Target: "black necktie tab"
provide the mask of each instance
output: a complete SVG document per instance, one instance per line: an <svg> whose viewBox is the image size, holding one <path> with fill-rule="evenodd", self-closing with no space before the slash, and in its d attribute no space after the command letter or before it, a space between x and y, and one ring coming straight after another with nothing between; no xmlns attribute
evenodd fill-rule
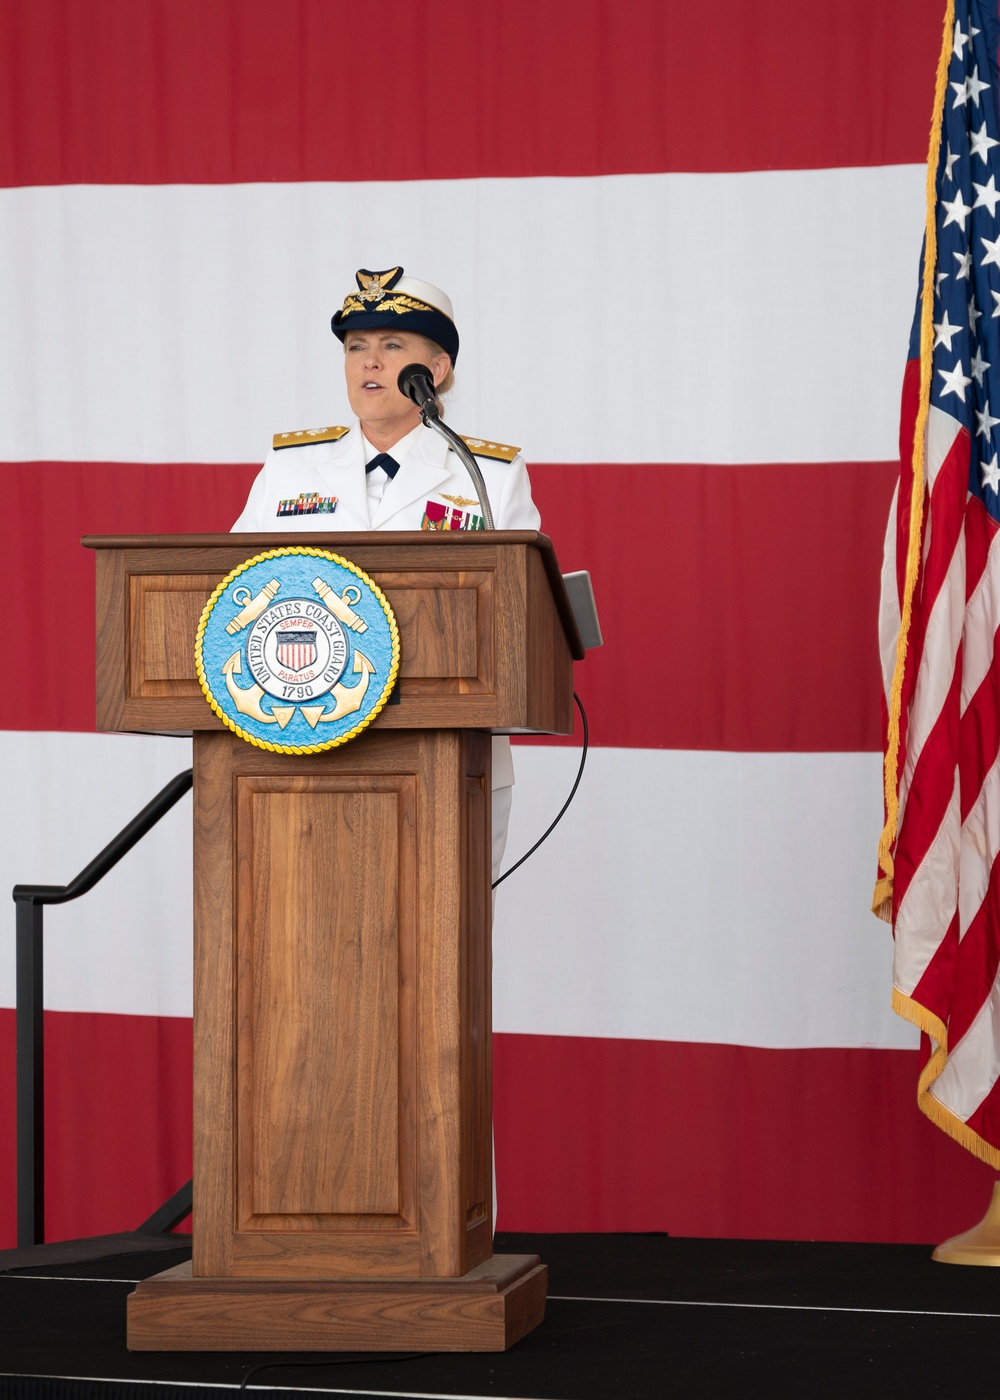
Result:
<svg viewBox="0 0 1000 1400"><path fill-rule="evenodd" d="M390 455L386 453L379 453L366 464L366 476L380 466L391 481L399 470L399 463Z"/></svg>

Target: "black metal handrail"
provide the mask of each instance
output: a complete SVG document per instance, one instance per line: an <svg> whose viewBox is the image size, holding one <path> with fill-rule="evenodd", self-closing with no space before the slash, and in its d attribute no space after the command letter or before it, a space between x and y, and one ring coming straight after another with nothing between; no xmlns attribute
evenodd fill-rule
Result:
<svg viewBox="0 0 1000 1400"><path fill-rule="evenodd" d="M43 1011L43 906L65 903L88 892L143 838L192 786L191 768L175 776L109 843L70 883L64 886L15 884L12 894L16 905L16 1125L17 1147L17 1239L19 1248L44 1242L44 1052Z"/></svg>

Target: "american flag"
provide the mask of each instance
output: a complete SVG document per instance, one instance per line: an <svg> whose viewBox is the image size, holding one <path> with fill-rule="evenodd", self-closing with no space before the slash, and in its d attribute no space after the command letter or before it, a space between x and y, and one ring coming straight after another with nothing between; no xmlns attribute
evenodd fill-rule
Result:
<svg viewBox="0 0 1000 1400"><path fill-rule="evenodd" d="M928 224L902 401L900 482L889 520L883 574L880 637L887 723L886 766L887 819L876 904L894 926L893 1006L928 1034L932 1045L917 1087L920 1105L933 1121L994 1167L1000 1167L1000 662L995 643L1000 615L1000 438L1000 143L997 58L1000 35L997 8L975 0L955 0L946 17L928 169Z"/></svg>
<svg viewBox="0 0 1000 1400"><path fill-rule="evenodd" d="M293 671L300 671L313 664L317 659L316 630L307 631L279 631L277 637L277 654L282 665Z"/></svg>

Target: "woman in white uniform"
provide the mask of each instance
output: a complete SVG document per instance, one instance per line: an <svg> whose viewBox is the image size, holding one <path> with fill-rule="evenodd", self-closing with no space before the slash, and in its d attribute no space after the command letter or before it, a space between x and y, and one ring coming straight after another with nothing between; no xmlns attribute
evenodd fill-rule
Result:
<svg viewBox="0 0 1000 1400"><path fill-rule="evenodd" d="M277 531L434 530L483 528L475 489L463 464L440 436L422 424L417 406L397 389L398 371L415 361L427 365L441 395L450 389L460 344L451 301L439 288L410 277L399 267L382 272L358 271L357 285L331 319L333 332L344 345L346 387L355 422L347 426L279 433L233 530L260 533ZM490 440L465 438L481 467L497 529L538 529L541 518L532 500L525 462L518 449ZM506 839L513 772L508 739L493 739L493 879L497 877Z"/></svg>

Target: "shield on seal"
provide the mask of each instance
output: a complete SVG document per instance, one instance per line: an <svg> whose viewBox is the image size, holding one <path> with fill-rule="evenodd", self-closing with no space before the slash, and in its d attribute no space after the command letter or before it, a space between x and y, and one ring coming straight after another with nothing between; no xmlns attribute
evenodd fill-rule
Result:
<svg viewBox="0 0 1000 1400"><path fill-rule="evenodd" d="M314 664L317 660L316 631L300 631L282 630L277 633L277 656L282 665L292 671L301 671Z"/></svg>

